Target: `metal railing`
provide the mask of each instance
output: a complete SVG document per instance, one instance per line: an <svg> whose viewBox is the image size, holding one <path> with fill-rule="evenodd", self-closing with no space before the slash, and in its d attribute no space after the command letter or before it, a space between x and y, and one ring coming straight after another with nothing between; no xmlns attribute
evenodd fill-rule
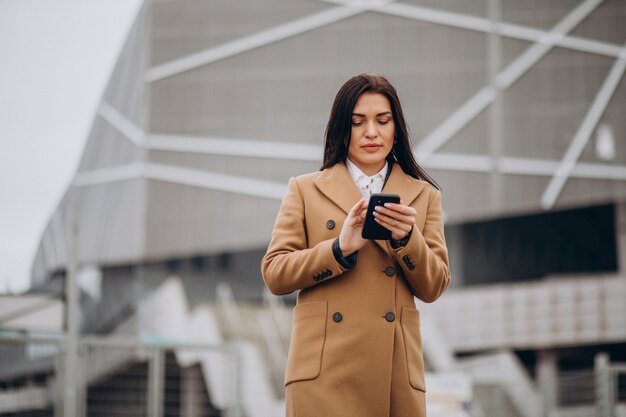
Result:
<svg viewBox="0 0 626 417"><path fill-rule="evenodd" d="M77 385L76 394L71 405L77 416L94 417L134 416L161 417L242 417L239 372L239 357L236 349L228 345L191 344L165 341L151 341L123 338L81 337L78 342L78 362L75 368ZM68 400L64 392L64 343L62 339L51 337L41 338L25 336L0 336L0 416L62 416ZM222 385L227 401L225 407L219 409L213 404L201 361L186 363L176 358L181 355L192 357L208 353L219 352L225 362Z"/></svg>

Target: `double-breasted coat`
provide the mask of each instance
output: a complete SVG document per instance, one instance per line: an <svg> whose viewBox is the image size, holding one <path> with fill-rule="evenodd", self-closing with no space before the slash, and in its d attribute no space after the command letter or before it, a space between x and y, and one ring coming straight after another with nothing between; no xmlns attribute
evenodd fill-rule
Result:
<svg viewBox="0 0 626 417"><path fill-rule="evenodd" d="M408 242L404 247L393 249L388 241L369 241L358 251L356 265L351 269L344 268L333 256L332 243L339 235L348 212L362 196L343 163L338 163L330 168L290 179L287 193L282 201L268 249L261 266L264 281L271 292L278 295L298 291L285 380L286 412L287 417L425 417L425 386L419 313L414 302L414 296L425 302L433 302L444 292L450 281L448 258L443 229L440 192L426 182L417 180L404 173L398 164L394 164L382 192L399 194L405 204L412 206L417 212L415 226Z"/></svg>

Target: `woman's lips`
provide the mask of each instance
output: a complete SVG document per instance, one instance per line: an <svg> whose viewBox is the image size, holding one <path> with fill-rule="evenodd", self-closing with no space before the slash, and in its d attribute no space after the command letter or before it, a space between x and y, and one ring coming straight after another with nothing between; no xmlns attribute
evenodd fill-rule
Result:
<svg viewBox="0 0 626 417"><path fill-rule="evenodd" d="M382 148L382 145L375 145L371 144L373 145L366 145L362 146L363 149L368 152L375 152Z"/></svg>

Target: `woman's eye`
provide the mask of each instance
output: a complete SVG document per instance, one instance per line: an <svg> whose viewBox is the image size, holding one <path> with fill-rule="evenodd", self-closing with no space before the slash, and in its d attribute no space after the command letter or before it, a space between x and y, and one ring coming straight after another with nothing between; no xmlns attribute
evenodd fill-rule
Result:
<svg viewBox="0 0 626 417"><path fill-rule="evenodd" d="M388 119L385 119L377 121L379 122L379 124L385 125L389 123L390 120Z"/></svg>
<svg viewBox="0 0 626 417"><path fill-rule="evenodd" d="M363 122L361 121L356 120L352 120L352 125L357 126L359 126L363 124Z"/></svg>

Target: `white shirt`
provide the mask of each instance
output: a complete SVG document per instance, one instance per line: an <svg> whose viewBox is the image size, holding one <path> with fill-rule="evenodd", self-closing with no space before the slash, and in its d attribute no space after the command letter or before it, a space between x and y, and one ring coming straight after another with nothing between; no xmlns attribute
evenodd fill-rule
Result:
<svg viewBox="0 0 626 417"><path fill-rule="evenodd" d="M385 180L388 168L388 163L386 160L384 167L376 174L370 177L364 174L355 164L351 162L349 158L346 158L346 166L351 176L355 182L362 196L368 201L372 194L381 192L384 185Z"/></svg>

